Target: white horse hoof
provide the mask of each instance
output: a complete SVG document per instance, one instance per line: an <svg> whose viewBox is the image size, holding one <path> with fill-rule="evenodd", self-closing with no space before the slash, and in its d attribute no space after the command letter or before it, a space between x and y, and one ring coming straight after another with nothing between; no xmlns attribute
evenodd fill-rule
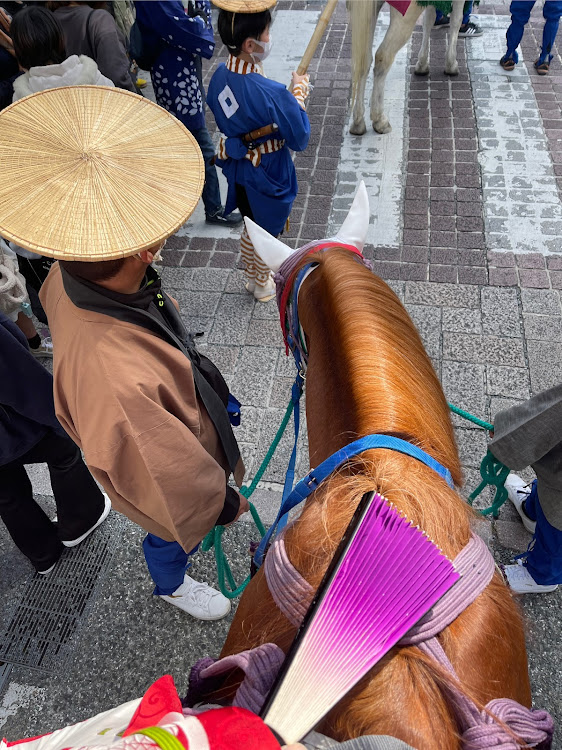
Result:
<svg viewBox="0 0 562 750"><path fill-rule="evenodd" d="M420 76L427 76L429 73L429 66L416 66L415 71L415 75Z"/></svg>
<svg viewBox="0 0 562 750"><path fill-rule="evenodd" d="M366 127L364 119L360 120L362 121L357 122L353 122L351 126L349 132L354 135L363 136L366 132Z"/></svg>
<svg viewBox="0 0 562 750"><path fill-rule="evenodd" d="M446 75L453 76L457 76L459 73L459 68L458 63L456 63L452 66L448 67L446 66L444 71Z"/></svg>
<svg viewBox="0 0 562 750"><path fill-rule="evenodd" d="M392 127L387 119L376 121L378 122L373 121L373 127L375 131L380 134L386 134L391 132Z"/></svg>

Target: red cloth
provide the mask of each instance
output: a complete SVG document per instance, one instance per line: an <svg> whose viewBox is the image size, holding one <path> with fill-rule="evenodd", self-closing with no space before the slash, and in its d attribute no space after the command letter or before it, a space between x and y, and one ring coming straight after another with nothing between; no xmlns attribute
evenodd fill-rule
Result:
<svg viewBox="0 0 562 750"><path fill-rule="evenodd" d="M123 735L124 736L135 734L138 730L157 725L162 718L171 712L182 713L182 707L172 675L164 675L149 687Z"/></svg>
<svg viewBox="0 0 562 750"><path fill-rule="evenodd" d="M411 0L387 0L388 4L395 8L397 10L404 16L410 5Z"/></svg>
<svg viewBox="0 0 562 750"><path fill-rule="evenodd" d="M279 750L280 746L271 731L258 716L245 709L234 707L210 710L196 716L205 729L211 750Z"/></svg>

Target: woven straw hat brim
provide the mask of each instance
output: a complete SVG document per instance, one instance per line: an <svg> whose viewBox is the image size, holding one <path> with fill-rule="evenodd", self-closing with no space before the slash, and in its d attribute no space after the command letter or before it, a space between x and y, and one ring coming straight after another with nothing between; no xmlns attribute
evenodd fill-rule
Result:
<svg viewBox="0 0 562 750"><path fill-rule="evenodd" d="M271 8L276 4L277 0L212 0L213 4L217 7L226 11L238 13L256 13L264 11Z"/></svg>
<svg viewBox="0 0 562 750"><path fill-rule="evenodd" d="M124 257L154 246L175 232L191 215L200 197L204 181L204 162L196 140L178 119L149 100L127 91L101 86L72 86L39 92L14 103L0 113L0 235L31 251L56 259L94 261Z"/></svg>

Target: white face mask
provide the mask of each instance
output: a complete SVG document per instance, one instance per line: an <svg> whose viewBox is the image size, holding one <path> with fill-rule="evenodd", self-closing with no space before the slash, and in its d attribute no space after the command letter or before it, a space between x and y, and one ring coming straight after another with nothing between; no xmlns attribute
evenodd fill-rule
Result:
<svg viewBox="0 0 562 750"><path fill-rule="evenodd" d="M255 39L251 39L251 41L258 45L262 48L262 51L256 51L250 54L255 63L260 63L264 61L269 55L271 51L273 45L273 41L264 42Z"/></svg>

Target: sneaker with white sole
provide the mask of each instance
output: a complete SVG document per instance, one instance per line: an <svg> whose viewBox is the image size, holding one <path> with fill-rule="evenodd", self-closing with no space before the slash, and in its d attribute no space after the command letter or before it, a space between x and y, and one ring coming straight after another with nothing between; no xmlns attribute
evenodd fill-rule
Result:
<svg viewBox="0 0 562 750"><path fill-rule="evenodd" d="M263 302L267 302L273 299L276 295L276 286L271 274L266 283L263 285L256 283L254 289L254 298L258 301Z"/></svg>
<svg viewBox="0 0 562 750"><path fill-rule="evenodd" d="M483 35L483 31L481 27L477 24L472 21L470 21L465 24L462 24L457 35L461 38L472 37L479 37Z"/></svg>
<svg viewBox="0 0 562 750"><path fill-rule="evenodd" d="M71 548L76 546L85 540L107 517L111 509L111 501L105 492L103 495L105 504L102 513L94 525L89 528L86 532L79 537L72 540L61 540L63 545L66 547Z"/></svg>
<svg viewBox="0 0 562 750"><path fill-rule="evenodd" d="M503 566L503 572L506 580L509 586L514 592L519 594L542 593L550 593L557 589L557 584L551 585L543 585L536 583L524 564L520 563L516 564Z"/></svg>
<svg viewBox="0 0 562 750"><path fill-rule="evenodd" d="M231 605L229 600L218 591L204 583L197 582L186 574L183 583L170 595L158 595L164 600L179 608L197 619L210 621L221 619L230 613Z"/></svg>
<svg viewBox="0 0 562 750"><path fill-rule="evenodd" d="M523 506L525 501L531 493L532 487L516 474L510 473L505 481L505 487L507 491L509 499L517 511L525 527L531 534L535 534L536 523L526 514Z"/></svg>
<svg viewBox="0 0 562 750"><path fill-rule="evenodd" d="M35 348L30 348L30 353L36 358L46 358L44 357L53 358L53 344L50 336L42 339L39 347Z"/></svg>

